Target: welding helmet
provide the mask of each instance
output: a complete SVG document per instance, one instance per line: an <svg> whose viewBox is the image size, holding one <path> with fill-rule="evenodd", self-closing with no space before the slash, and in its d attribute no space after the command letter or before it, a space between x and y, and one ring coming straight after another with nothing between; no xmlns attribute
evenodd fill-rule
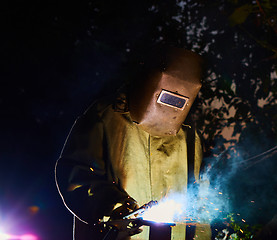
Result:
<svg viewBox="0 0 277 240"><path fill-rule="evenodd" d="M188 50L176 48L169 48L162 54L155 55L158 57L158 64L145 74L142 79L138 79L137 83L131 92L129 99L129 110L132 121L138 125L139 127L153 136L163 136L176 135L185 119L201 87L202 65L202 58L197 54Z"/></svg>

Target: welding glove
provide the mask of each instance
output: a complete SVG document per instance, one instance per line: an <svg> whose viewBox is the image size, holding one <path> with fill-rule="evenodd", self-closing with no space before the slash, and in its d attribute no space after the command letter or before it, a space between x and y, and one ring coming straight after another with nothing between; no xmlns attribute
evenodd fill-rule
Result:
<svg viewBox="0 0 277 240"><path fill-rule="evenodd" d="M131 212L139 208L139 207L137 203L134 199L128 198L126 201L121 204L116 208L115 208L111 214L110 219L110 220L114 220L121 219L125 216L129 214Z"/></svg>
<svg viewBox="0 0 277 240"><path fill-rule="evenodd" d="M122 205L114 209L110 217L110 218L109 222L113 225L119 230L119 234L118 235L117 240L124 239L126 239L126 237L134 235L139 233L142 232L141 226L140 222L133 219L123 219L124 216L126 216L132 212L139 208L139 207L136 201L132 199L127 199Z"/></svg>

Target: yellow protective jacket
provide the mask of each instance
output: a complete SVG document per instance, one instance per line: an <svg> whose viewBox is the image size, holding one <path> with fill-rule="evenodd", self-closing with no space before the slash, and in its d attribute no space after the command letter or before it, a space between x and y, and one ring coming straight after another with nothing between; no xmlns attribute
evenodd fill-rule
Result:
<svg viewBox="0 0 277 240"><path fill-rule="evenodd" d="M176 136L160 137L151 136L146 132L137 127L131 120L128 112L117 112L110 100L106 100L93 105L87 112L77 119L70 133L63 150L61 156L56 165L56 180L59 191L66 206L75 215L75 240L83 240L102 239L103 237L93 224L105 216L109 216L115 205L123 202L129 198L135 199L140 206L152 200L159 200L168 194L177 192L186 193L188 178L187 137L187 127L183 127ZM200 139L196 133L194 148L193 174L195 179L199 181L199 174L202 158L202 149ZM185 224L178 225L173 228L172 239L177 240L185 239ZM205 227L195 232L199 239L210 239L210 230ZM131 237L131 239L139 239L144 240L148 239L148 229L144 229L142 233Z"/></svg>

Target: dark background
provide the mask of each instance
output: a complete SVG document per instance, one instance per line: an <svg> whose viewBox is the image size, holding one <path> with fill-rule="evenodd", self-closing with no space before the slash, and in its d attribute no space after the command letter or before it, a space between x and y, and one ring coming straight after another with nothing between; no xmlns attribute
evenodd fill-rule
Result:
<svg viewBox="0 0 277 240"><path fill-rule="evenodd" d="M72 3L63 1L38 1L16 2L1 7L1 29L0 122L0 158L1 162L0 175L0 225L6 232L16 234L35 233L42 239L71 239L72 225L72 216L64 206L55 185L54 168L68 133L75 119L98 97L112 92L132 75L132 65L128 65L157 43L165 42L177 46L193 49L204 57L207 62L208 78L214 72L218 73L215 81L207 80L203 87L201 97L196 104L194 111L198 116L197 124L205 136L209 156L224 150L223 144L228 140L222 139L221 131L224 127L235 123L234 135L240 133L242 137L233 146L237 144L247 158L276 147L276 84L270 82L270 73L274 71L276 60L274 52L276 41L276 25L269 26L263 15L245 15L245 11L235 12L241 6L235 1L215 1L211 3L184 1L164 1L160 3L152 1L85 1ZM274 173L276 166L273 162L276 156L274 151L270 162L256 166L255 171L250 170L246 178L245 171L236 176L232 181L244 180L238 183L240 193L235 203L240 207L238 202L244 198L245 189L255 196L259 194L256 187L261 187L265 196L261 202L261 206L268 202L264 198L275 198L276 184ZM211 101L217 98L225 100L220 107L202 110L204 100ZM224 122L221 114L229 111L226 106L231 104L235 107L236 115ZM275 201L271 201L273 212L263 223L270 220L276 208ZM236 96L231 89L231 83L235 83L237 89ZM266 103L261 107L257 106L258 99L263 99ZM249 181L249 177L257 180L257 171L263 181ZM274 101L265 101L271 93ZM268 10L266 16L277 16ZM260 171L262 165L271 171ZM254 88L259 82L258 95ZM249 70L245 63L254 67ZM210 87L216 81L215 89ZM243 1L244 5L253 1ZM201 22L204 15L206 23ZM276 1L268 1L273 5Z"/></svg>

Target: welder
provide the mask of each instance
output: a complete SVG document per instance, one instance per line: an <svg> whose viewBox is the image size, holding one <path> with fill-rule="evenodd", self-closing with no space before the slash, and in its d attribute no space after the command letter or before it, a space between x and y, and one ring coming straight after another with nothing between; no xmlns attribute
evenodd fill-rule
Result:
<svg viewBox="0 0 277 240"><path fill-rule="evenodd" d="M109 220L119 219L133 210L152 200L159 200L168 195L176 192L185 194L190 181L199 182L199 175L202 159L202 148L199 136L193 127L183 123L201 87L202 67L202 59L198 54L184 49L171 47L161 49L152 54L148 64L144 63L140 74L128 90L118 93L114 96L106 97L94 103L83 115L78 118L73 126L67 139L55 169L57 186L64 203L74 216L74 240L102 240L105 236L106 232L99 223ZM149 229L135 226L120 234L117 239L148 239ZM186 239L186 224L177 224L172 230L172 239L179 240ZM210 229L205 226L196 226L195 235L196 239L210 239Z"/></svg>

